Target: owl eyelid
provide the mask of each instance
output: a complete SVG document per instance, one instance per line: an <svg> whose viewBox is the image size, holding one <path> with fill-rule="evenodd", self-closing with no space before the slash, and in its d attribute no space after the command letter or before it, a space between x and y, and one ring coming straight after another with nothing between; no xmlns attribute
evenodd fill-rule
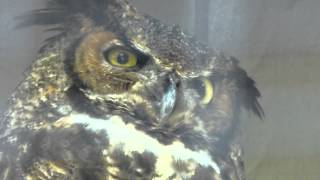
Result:
<svg viewBox="0 0 320 180"><path fill-rule="evenodd" d="M125 47L125 46L120 40L116 39L112 40L105 44L101 47L101 52L104 52L110 50L108 49L112 49L116 47Z"/></svg>

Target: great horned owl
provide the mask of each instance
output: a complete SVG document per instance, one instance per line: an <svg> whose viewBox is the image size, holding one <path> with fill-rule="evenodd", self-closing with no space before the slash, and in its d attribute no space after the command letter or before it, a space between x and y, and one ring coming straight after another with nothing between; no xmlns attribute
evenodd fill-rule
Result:
<svg viewBox="0 0 320 180"><path fill-rule="evenodd" d="M182 32L179 27L167 25L147 15L137 12L126 0L47 0L47 8L34 11L23 18L22 26L35 25L48 25L50 31L60 32L47 41L27 74L26 78L18 87L9 101L9 108L2 117L0 131L0 180L19 179L33 180L38 179L91 179L151 179L244 180L241 147L239 143L239 114L242 107L252 111L259 116L264 115L257 99L260 95L253 80L238 65L237 59L225 57L204 46Z"/></svg>

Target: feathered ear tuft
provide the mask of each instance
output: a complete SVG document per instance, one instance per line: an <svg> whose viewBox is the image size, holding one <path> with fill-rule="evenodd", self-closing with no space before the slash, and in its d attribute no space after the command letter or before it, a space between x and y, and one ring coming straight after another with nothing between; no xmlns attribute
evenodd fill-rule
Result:
<svg viewBox="0 0 320 180"><path fill-rule="evenodd" d="M244 86L244 100L243 98L245 108L250 110L254 113L261 119L263 119L265 115L263 109L257 99L261 97L261 95L258 89L256 88L254 80L248 77L247 77L243 84Z"/></svg>
<svg viewBox="0 0 320 180"><path fill-rule="evenodd" d="M46 31L54 32L58 33L45 41L47 42L56 39L60 37L69 32L71 33L75 30L77 31L83 27L83 22L85 19L90 21L94 25L98 26L102 25L106 26L110 25L107 23L112 23L112 13L117 12L123 11L125 7L129 3L125 0L47 0L46 7L42 9L39 9L28 12L16 18L17 24L16 28L21 28L36 25L45 26L47 27ZM110 9L115 12L108 13Z"/></svg>
<svg viewBox="0 0 320 180"><path fill-rule="evenodd" d="M86 17L94 18L95 17L99 17L99 15L103 9L107 4L107 0L47 0L46 7L42 9L38 9L27 13L23 15L18 17L18 27L22 27L36 25L47 25L54 26L64 24L73 19L77 15L82 15Z"/></svg>
<svg viewBox="0 0 320 180"><path fill-rule="evenodd" d="M233 76L237 79L238 85L240 89L241 99L240 98L241 103L244 107L246 109L253 112L255 114L262 120L265 116L263 109L260 104L258 100L261 96L261 95L255 84L255 81L247 75L247 74L244 70L240 68L238 64L238 60L231 56L231 60L235 66L234 67L232 75Z"/></svg>
<svg viewBox="0 0 320 180"><path fill-rule="evenodd" d="M121 11L127 3L125 0L47 0L46 7L42 9L35 10L22 15L22 16L17 17L18 23L17 28L25 27L29 26L38 25L51 26L49 31L62 31L73 26L79 17L84 17L90 19L97 24L105 24L108 20L108 16L106 12L108 11L108 7L116 8L118 12Z"/></svg>

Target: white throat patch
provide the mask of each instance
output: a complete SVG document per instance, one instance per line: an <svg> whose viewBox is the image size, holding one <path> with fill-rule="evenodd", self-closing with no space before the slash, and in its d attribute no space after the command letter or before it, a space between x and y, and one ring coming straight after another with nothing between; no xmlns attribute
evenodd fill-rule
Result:
<svg viewBox="0 0 320 180"><path fill-rule="evenodd" d="M177 141L169 145L165 145L160 143L157 139L153 138L142 131L137 130L131 123L125 124L120 116L113 116L108 120L94 118L84 114L72 114L67 118L62 118L72 124L81 124L86 125L86 129L89 129L93 131L99 131L104 130L108 135L109 141L111 146L115 147L121 145L125 154L130 154L135 151L141 153L145 152L150 152L157 156L156 171L161 175L174 173L174 170L172 166L173 161L181 160L184 161L192 161L197 164L201 165L205 167L212 167L218 175L220 173L220 169L216 163L212 160L208 152L203 150L199 151L193 151L185 147L183 143Z"/></svg>

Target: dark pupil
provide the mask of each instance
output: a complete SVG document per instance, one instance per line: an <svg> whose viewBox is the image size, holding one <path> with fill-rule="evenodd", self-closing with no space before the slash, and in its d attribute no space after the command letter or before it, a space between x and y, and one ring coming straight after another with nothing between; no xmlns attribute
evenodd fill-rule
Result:
<svg viewBox="0 0 320 180"><path fill-rule="evenodd" d="M128 63L129 57L127 53L125 53L121 52L121 54L120 52L117 58L117 60L119 64L124 64Z"/></svg>
<svg viewBox="0 0 320 180"><path fill-rule="evenodd" d="M199 80L198 79L195 83L194 81L194 86L201 97L202 96L205 94L205 86L203 82Z"/></svg>

